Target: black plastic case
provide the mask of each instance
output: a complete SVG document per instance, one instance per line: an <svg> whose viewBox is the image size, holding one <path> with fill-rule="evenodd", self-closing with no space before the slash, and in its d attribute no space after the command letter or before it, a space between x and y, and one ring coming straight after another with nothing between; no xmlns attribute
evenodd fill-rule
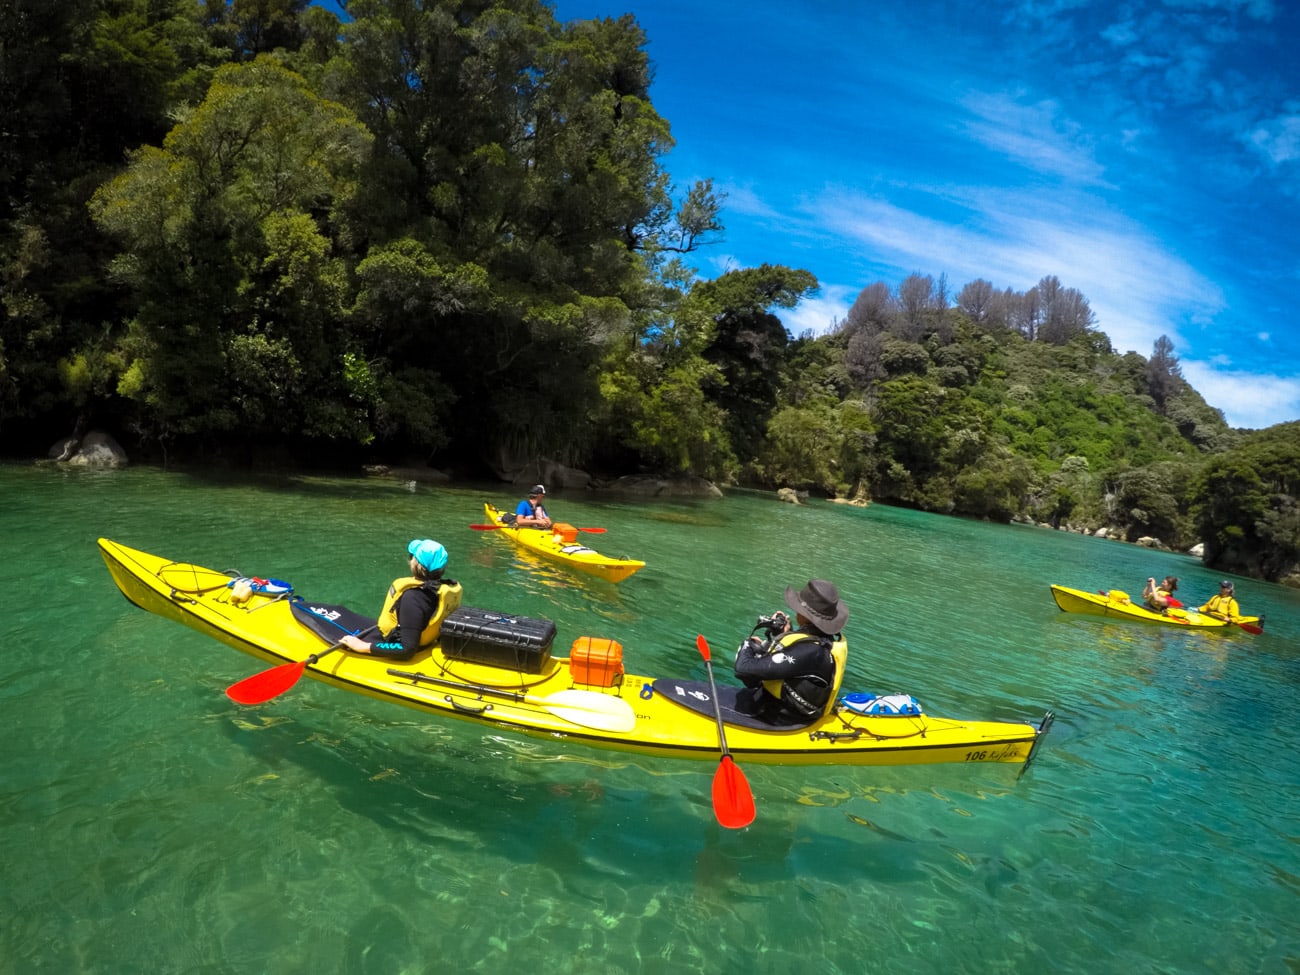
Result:
<svg viewBox="0 0 1300 975"><path fill-rule="evenodd" d="M526 673L541 673L549 663L556 627L553 621L506 614L463 606L450 613L443 621L440 632L441 649L446 657L506 668Z"/></svg>

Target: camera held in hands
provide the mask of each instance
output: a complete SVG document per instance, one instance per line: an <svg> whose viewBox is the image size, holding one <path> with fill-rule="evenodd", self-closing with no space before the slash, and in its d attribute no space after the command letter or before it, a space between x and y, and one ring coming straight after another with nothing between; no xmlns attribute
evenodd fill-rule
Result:
<svg viewBox="0 0 1300 975"><path fill-rule="evenodd" d="M784 632L789 626L788 616L780 611L769 616L760 616L754 629L755 632L760 629L765 630L770 636L779 633Z"/></svg>

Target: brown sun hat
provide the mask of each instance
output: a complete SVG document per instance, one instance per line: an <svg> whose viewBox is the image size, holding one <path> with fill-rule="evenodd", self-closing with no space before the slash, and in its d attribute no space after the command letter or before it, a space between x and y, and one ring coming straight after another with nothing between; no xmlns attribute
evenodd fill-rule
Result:
<svg viewBox="0 0 1300 975"><path fill-rule="evenodd" d="M785 602L792 611L806 619L825 635L839 634L849 617L849 610L839 596L837 588L827 580L812 580L800 591L796 592L792 586L785 589Z"/></svg>

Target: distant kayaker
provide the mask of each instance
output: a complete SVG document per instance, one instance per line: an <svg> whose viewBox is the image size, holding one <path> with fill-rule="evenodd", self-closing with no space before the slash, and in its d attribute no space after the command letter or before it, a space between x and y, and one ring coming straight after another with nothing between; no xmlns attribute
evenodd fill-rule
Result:
<svg viewBox="0 0 1300 975"><path fill-rule="evenodd" d="M519 502L515 512L514 526L545 529L551 529L552 521L541 503L546 493L543 484L535 484L529 491L527 498Z"/></svg>
<svg viewBox="0 0 1300 975"><path fill-rule="evenodd" d="M1178 588L1178 577L1166 576L1161 583L1157 585L1154 578L1149 578L1143 591L1143 596L1146 606L1154 612L1163 613L1170 607L1178 608L1182 606L1181 602L1173 598L1173 594Z"/></svg>
<svg viewBox="0 0 1300 975"><path fill-rule="evenodd" d="M378 619L380 638L371 643L349 633L338 642L354 652L406 660L419 650L436 642L444 618L460 605L462 589L458 582L443 577L448 561L448 552L439 542L429 539L414 539L408 545L410 576L398 578L391 584Z"/></svg>
<svg viewBox="0 0 1300 975"><path fill-rule="evenodd" d="M829 705L844 664L833 652L835 642L850 614L833 583L824 580L812 580L798 593L790 586L785 591L785 602L795 614L796 628L783 612L759 621L769 634L766 642L752 635L738 649L734 673L747 686L760 695L757 702L759 716L774 723L810 722L823 715Z"/></svg>
<svg viewBox="0 0 1300 975"><path fill-rule="evenodd" d="M1203 606L1199 607L1199 611L1206 614L1222 620L1235 622L1240 619L1239 605L1235 598L1235 588L1233 583L1227 579L1220 582L1220 592L1209 599Z"/></svg>

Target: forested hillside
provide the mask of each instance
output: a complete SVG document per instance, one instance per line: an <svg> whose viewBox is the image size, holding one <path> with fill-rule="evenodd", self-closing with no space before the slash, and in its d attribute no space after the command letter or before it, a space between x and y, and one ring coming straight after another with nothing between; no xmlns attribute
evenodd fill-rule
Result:
<svg viewBox="0 0 1300 975"><path fill-rule="evenodd" d="M415 462L479 472L508 458L545 457L607 473L648 471L883 500L940 512L1154 536L1177 548L1204 540L1208 563L1276 579L1300 575L1300 521L1295 500L1300 424L1237 432L1182 379L1175 348L1162 338L1148 356L1115 353L1086 299L1048 269L1029 292L914 273L901 282L866 282L850 313L819 336L790 337L775 314L818 290L809 271L767 264L702 279L691 257L722 234L726 201L708 180L681 187L670 176L671 127L651 103L647 39L633 17L560 23L542 0L349 0L347 23L305 0L14 0L0 12L0 446L9 455L37 452L75 429L106 428L142 457L254 460L249 444L289 451L302 463Z"/></svg>

